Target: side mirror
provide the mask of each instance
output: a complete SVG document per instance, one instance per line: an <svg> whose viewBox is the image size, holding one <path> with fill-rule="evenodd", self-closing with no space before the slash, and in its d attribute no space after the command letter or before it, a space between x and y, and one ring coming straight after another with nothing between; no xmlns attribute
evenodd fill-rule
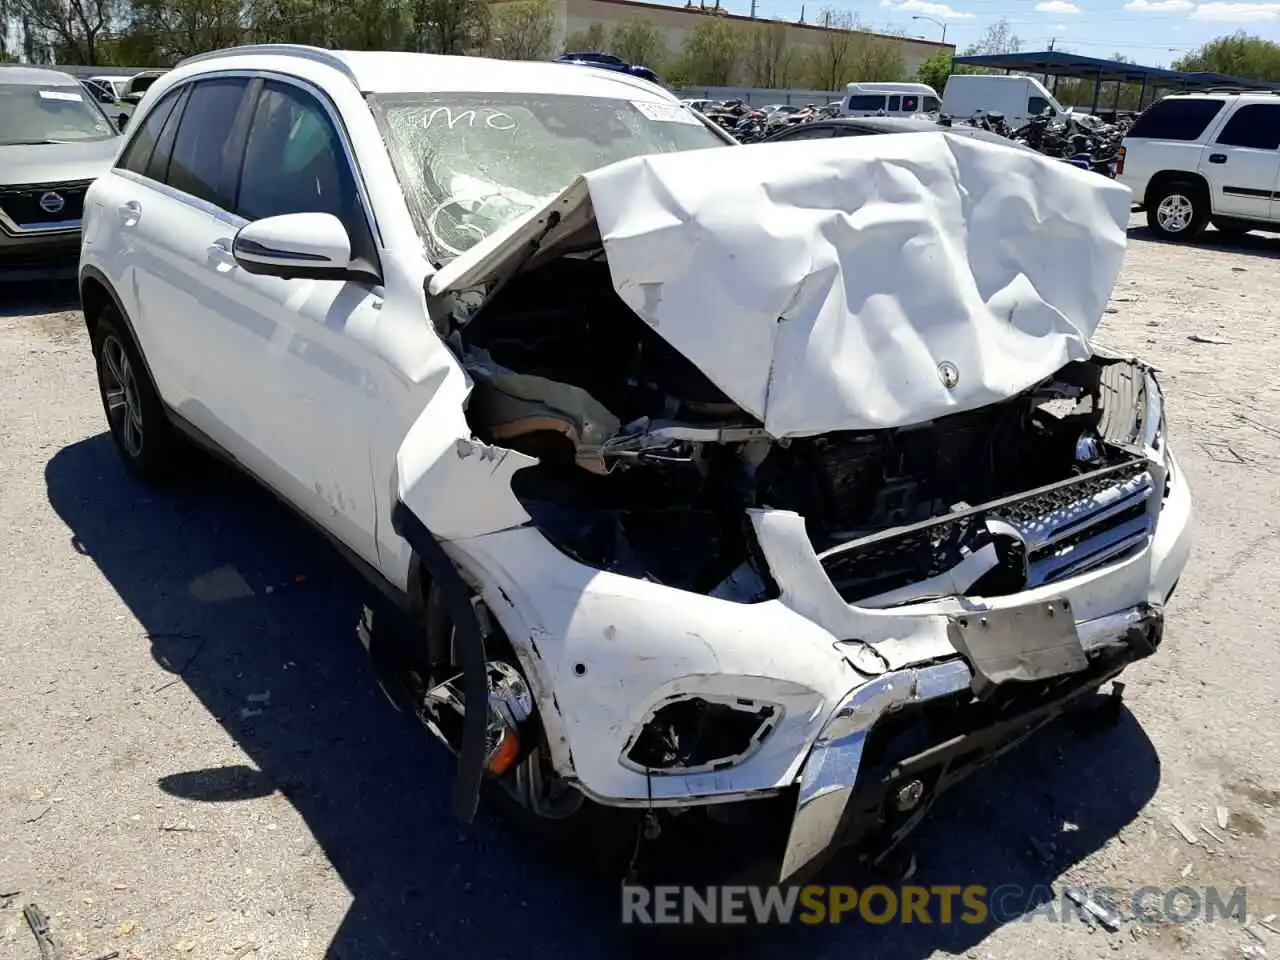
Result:
<svg viewBox="0 0 1280 960"><path fill-rule="evenodd" d="M232 243L232 256L247 273L293 279L305 279L379 281L373 269L361 261L353 261L350 238L345 227L336 216L326 213L295 213L265 218L248 224L237 232Z"/></svg>

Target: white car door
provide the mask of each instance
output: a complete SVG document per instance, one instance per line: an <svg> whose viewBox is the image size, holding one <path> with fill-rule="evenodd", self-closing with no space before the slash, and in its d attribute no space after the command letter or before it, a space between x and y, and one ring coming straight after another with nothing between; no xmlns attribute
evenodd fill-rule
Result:
<svg viewBox="0 0 1280 960"><path fill-rule="evenodd" d="M345 280L290 279L253 274L234 264L228 269L225 295L232 305L225 316L213 318L227 337L243 337L240 331L252 330L255 342L241 347L257 353L250 366L255 375L236 384L254 423L245 432L269 475L263 478L369 564L378 563L376 532L377 505L372 475L371 441L386 416L387 399L380 379L390 369L371 351L362 335L379 322L384 290L376 283ZM376 269L378 258L372 222L335 114L319 92L299 82L265 79L248 123L234 206L238 224L289 213L319 212L335 214L347 228L354 255Z"/></svg>
<svg viewBox="0 0 1280 960"><path fill-rule="evenodd" d="M257 469L242 440L254 416L243 404L240 383L259 375L251 367L253 355L245 353L243 339L229 338L219 328L218 320L232 314L232 302L225 296L230 257L219 249L218 241L233 234L236 220L229 209L228 178L234 167L229 161L238 128L243 126L244 101L250 81L246 76L204 78L191 83L164 124L142 176L132 173L133 185L116 210L132 240L132 269L126 273L127 305L164 401L179 415L206 434L251 469Z"/></svg>
<svg viewBox="0 0 1280 960"><path fill-rule="evenodd" d="M1276 205L1273 199L1280 170L1280 104L1259 103L1242 105L1230 118L1203 152L1200 169L1212 185L1214 213L1256 220L1272 219Z"/></svg>

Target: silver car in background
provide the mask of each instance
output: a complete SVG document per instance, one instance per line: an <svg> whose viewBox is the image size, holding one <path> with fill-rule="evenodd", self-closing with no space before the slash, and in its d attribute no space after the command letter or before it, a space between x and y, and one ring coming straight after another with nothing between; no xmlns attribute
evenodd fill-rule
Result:
<svg viewBox="0 0 1280 960"><path fill-rule="evenodd" d="M119 131L74 77L54 70L15 66L0 67L0 279L32 279L60 275L74 276L79 251L82 209L86 190L92 181L109 168L120 145Z"/></svg>

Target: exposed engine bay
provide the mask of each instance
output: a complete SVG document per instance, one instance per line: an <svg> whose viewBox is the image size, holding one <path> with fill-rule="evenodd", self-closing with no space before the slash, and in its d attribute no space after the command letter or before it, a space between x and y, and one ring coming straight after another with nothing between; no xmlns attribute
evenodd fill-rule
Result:
<svg viewBox="0 0 1280 960"><path fill-rule="evenodd" d="M539 529L560 549L589 566L748 603L776 594L755 546L746 509L765 507L799 512L829 576L846 601L879 608L959 593L989 596L1010 594L1119 558L1146 540L1152 481L1137 443L1147 412L1145 367L1099 358L1071 363L1028 391L990 406L900 428L775 439L633 312L614 291L607 262L598 252L555 259L510 280L450 339L474 381L467 417L478 438L534 456L541 462L514 475L513 490Z"/></svg>

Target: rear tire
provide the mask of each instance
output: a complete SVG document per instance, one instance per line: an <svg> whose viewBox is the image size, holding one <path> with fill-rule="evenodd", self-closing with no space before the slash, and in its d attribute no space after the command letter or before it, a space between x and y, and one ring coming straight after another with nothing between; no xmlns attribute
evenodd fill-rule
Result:
<svg viewBox="0 0 1280 960"><path fill-rule="evenodd" d="M1202 232L1209 219L1209 206L1203 188L1191 181L1172 181L1154 190L1146 206L1148 227L1159 237L1166 240L1182 242L1193 240Z"/></svg>
<svg viewBox="0 0 1280 960"><path fill-rule="evenodd" d="M113 441L127 469L146 484L160 484L174 479L186 451L185 444L170 422L138 349L113 306L106 306L98 316L93 328L92 343L101 400Z"/></svg>

